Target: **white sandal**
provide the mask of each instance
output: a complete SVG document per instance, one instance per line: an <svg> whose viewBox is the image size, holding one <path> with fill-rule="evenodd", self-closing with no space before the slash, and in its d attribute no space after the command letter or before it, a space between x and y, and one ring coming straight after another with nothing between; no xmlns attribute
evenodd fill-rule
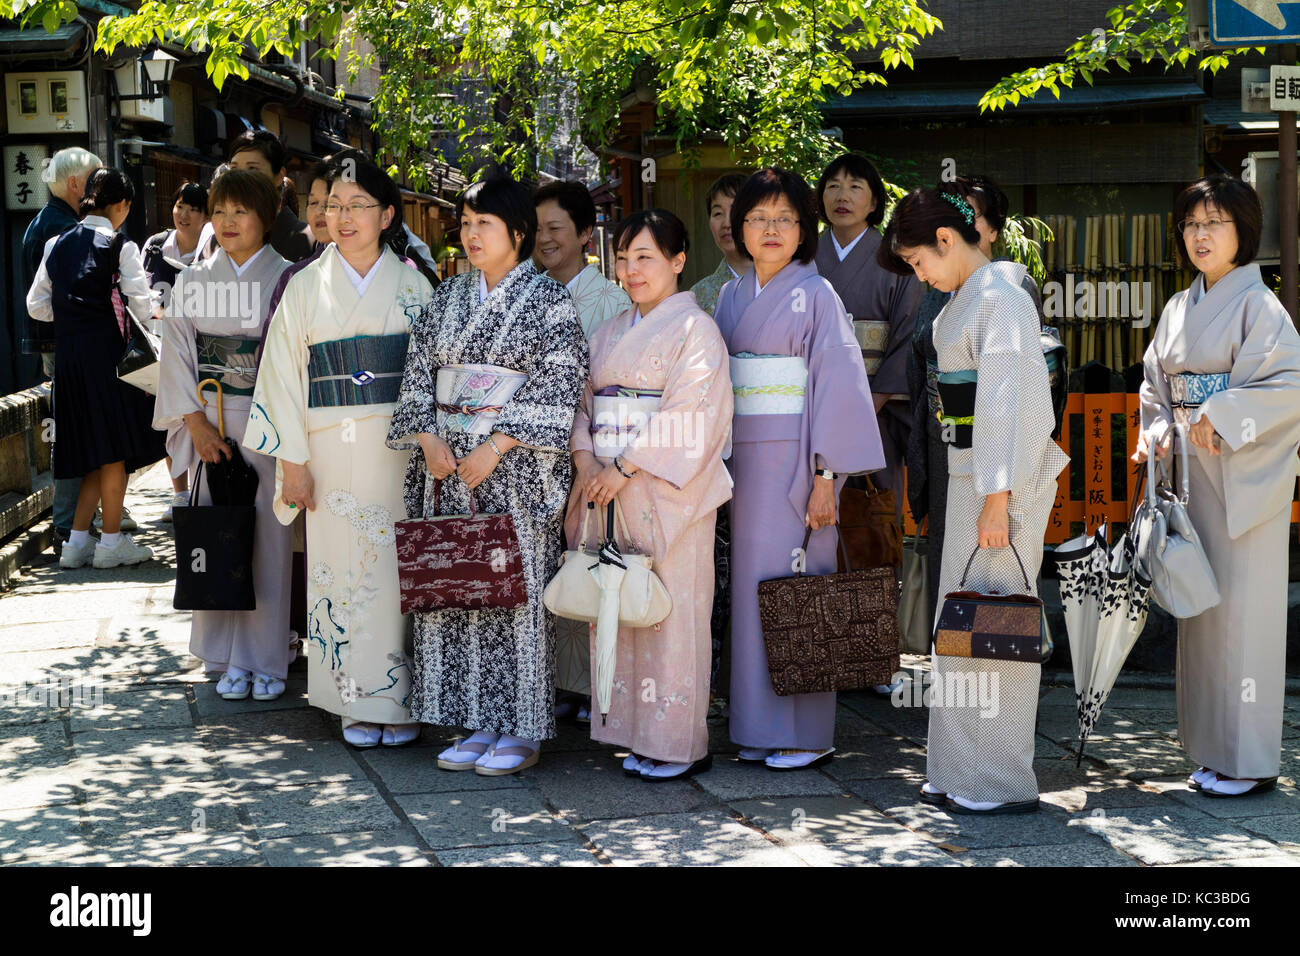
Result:
<svg viewBox="0 0 1300 956"><path fill-rule="evenodd" d="M216 693L226 700L243 700L249 698L252 682L252 674L247 674L240 676L235 676L227 672L219 680L216 687Z"/></svg>

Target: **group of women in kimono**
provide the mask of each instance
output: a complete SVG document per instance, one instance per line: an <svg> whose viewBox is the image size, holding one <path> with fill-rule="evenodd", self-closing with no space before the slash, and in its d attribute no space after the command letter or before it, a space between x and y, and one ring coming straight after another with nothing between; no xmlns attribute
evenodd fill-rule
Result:
<svg viewBox="0 0 1300 956"><path fill-rule="evenodd" d="M469 730L436 758L443 770L507 775L537 763L542 742L556 734L556 688L589 694L594 627L557 645L557 622L541 602L565 546L578 547L589 509L618 504L620 548L649 555L672 598L671 614L651 628L620 627L609 709L590 716L592 738L627 750L624 771L648 781L677 779L709 767L708 706L717 676L718 619L730 636L729 731L741 758L781 771L816 767L834 756L835 694L775 695L768 673L756 592L759 581L791 574L791 551L811 532L803 562L809 574L835 570L838 496L850 476L874 473L899 495L919 389L927 420L959 422L955 439L924 445L931 527L944 537L933 599L956 588L970 562L969 588L1002 591L1033 591L1058 475L1069 461L1051 439L1054 417L1032 283L1022 265L990 260L1007 202L991 181L972 179L907 193L881 235L884 184L865 158L841 156L812 187L776 167L722 178L705 198L721 265L689 292L678 288L690 246L683 222L663 209L632 213L615 230L617 286L585 262L596 213L583 187L556 183L535 194L500 174L469 187L455 208L469 269L434 287L404 250L401 195L376 164L356 153L314 169L308 212L318 245L314 258L292 267L267 244L279 201L268 178L236 168L214 183L207 200L219 252L185 268L179 281L248 291L222 297L176 296L169 307L155 425L165 430L174 473L195 472L194 504L208 500L200 466L231 456L230 437L259 472L255 612L195 612L193 645L227 696L279 696L293 651L286 640L292 520L306 512L309 700L341 718L343 738L358 747L411 743L424 722ZM1185 421L1191 456L1192 512L1225 596L1218 608L1180 626L1179 719L1188 753L1203 765L1191 781L1205 793L1231 795L1268 788L1279 766L1285 625L1285 538L1300 436L1300 339L1251 260L1258 245L1259 201L1242 183L1218 177L1191 186L1179 201L1184 253L1203 275L1169 304L1146 357L1141 457ZM930 711L928 777L920 798L960 813L1020 813L1038 806L1032 755L1040 664L934 657L935 679L1000 674L998 716L937 701ZM394 521L471 511L512 516L528 595L517 609L400 613ZM976 383L971 409L932 405L936 382L955 375ZM223 384L223 419L195 391L209 377ZM869 367L856 322L883 329ZM726 504L729 547L716 520ZM1243 706L1242 679L1258 688Z"/></svg>

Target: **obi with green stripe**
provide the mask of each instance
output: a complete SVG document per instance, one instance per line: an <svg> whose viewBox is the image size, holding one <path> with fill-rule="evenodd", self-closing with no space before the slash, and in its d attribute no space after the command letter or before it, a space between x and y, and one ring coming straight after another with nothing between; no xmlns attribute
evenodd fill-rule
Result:
<svg viewBox="0 0 1300 956"><path fill-rule="evenodd" d="M404 333L382 336L363 336L317 343L309 347L309 407L331 407L387 404L396 402L405 365L409 335Z"/></svg>
<svg viewBox="0 0 1300 956"><path fill-rule="evenodd" d="M249 396L253 394L257 371L256 353L259 343L259 339L214 335L196 331L196 338L198 382L210 378L219 380L224 396Z"/></svg>
<svg viewBox="0 0 1300 956"><path fill-rule="evenodd" d="M972 444L973 428L977 381L977 369L949 372L939 372L937 378L940 406L938 418L945 431L952 430L950 442L953 447L970 448Z"/></svg>
<svg viewBox="0 0 1300 956"><path fill-rule="evenodd" d="M761 415L799 415L803 414L808 374L806 361L800 356L767 355L742 352L730 355L730 371L734 397L734 414L738 416Z"/></svg>

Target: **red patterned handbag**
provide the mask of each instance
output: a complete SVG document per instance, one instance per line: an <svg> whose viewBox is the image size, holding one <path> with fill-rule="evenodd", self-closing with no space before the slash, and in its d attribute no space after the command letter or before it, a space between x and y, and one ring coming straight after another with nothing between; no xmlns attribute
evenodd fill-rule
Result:
<svg viewBox="0 0 1300 956"><path fill-rule="evenodd" d="M444 515L395 521L401 613L459 610L515 609L527 601L527 592L515 524L510 514L477 514L472 491L469 515ZM439 511L441 480L434 479L434 511Z"/></svg>

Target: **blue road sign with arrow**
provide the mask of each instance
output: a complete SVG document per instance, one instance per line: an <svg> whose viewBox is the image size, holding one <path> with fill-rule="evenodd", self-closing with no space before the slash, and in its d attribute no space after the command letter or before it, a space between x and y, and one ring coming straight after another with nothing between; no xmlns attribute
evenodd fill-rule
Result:
<svg viewBox="0 0 1300 956"><path fill-rule="evenodd" d="M1211 42L1219 45L1240 43L1258 45L1293 43L1300 41L1300 0L1210 0L1210 28Z"/></svg>

